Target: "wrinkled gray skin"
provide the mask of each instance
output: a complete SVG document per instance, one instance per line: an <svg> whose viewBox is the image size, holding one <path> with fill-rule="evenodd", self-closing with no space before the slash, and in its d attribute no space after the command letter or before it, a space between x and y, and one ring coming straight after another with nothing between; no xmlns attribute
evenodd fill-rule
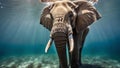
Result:
<svg viewBox="0 0 120 68"><path fill-rule="evenodd" d="M67 61L66 46L66 42L68 46L69 51L70 50L69 37L69 35L71 35L73 36L74 44L74 48L72 52L69 52L69 61L71 68L79 68L81 64L81 56L82 50L85 40L86 37L89 31L89 30L88 26L92 24L92 23L102 17L100 15L96 10L95 7L92 6L92 5L85 1L79 1L75 2L56 2L52 4L52 5L45 8L44 8L43 12L41 16L40 23L41 24L45 27L51 31L51 32L50 36L53 41L54 39L56 49L58 54L59 60L59 62L60 68L69 68ZM52 41L50 40L49 44L48 44L49 46L47 47L48 49ZM74 13L75 11L76 15ZM62 26L59 25L61 24ZM68 26L69 24L69 28ZM58 25L55 25L56 24Z"/></svg>

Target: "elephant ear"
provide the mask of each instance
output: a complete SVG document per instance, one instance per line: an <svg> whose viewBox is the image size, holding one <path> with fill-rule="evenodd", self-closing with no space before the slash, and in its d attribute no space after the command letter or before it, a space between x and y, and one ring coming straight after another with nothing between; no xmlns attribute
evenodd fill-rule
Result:
<svg viewBox="0 0 120 68"><path fill-rule="evenodd" d="M44 8L42 14L41 13L40 24L42 25L49 30L51 30L51 29L53 25L53 19L51 14L50 11L52 9L53 5L54 4L50 5Z"/></svg>
<svg viewBox="0 0 120 68"><path fill-rule="evenodd" d="M75 25L76 27L75 28L77 32L78 32L86 28L94 22L101 18L101 16L94 6L90 3L87 1L76 1L74 2L77 6L78 5L77 9L75 9L75 10L77 14Z"/></svg>

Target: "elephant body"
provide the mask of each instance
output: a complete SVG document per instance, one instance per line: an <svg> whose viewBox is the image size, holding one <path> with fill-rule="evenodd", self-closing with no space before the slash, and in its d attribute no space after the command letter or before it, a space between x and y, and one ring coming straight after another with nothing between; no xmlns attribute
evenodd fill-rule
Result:
<svg viewBox="0 0 120 68"><path fill-rule="evenodd" d="M69 52L69 62L71 66L71 68L79 68L81 64L81 56L82 50L84 43L86 37L89 31L89 30L88 26L90 25L97 20L101 18L101 16L94 6L89 3L90 2L84 1L63 1L58 1L60 2L55 2L52 4L44 8L42 15L41 13L40 24L41 24L45 27L51 31L50 36L51 40L49 40L47 48L49 48L52 42L51 39L55 42L55 46L58 54L60 66L60 68L69 68L67 61L66 46L67 43L68 45L68 49L72 51L73 52ZM72 50L73 47L72 47L74 44L74 49Z"/></svg>

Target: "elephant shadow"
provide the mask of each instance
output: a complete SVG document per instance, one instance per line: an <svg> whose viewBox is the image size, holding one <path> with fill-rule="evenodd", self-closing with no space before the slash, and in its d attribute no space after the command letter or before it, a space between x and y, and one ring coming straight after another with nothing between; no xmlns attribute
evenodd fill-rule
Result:
<svg viewBox="0 0 120 68"><path fill-rule="evenodd" d="M84 64L79 68L105 68L101 66L100 65L96 65L88 64Z"/></svg>

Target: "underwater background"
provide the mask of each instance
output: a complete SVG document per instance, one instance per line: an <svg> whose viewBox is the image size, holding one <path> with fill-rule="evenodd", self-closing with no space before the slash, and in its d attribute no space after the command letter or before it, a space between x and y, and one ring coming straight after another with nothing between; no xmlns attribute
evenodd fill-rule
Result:
<svg viewBox="0 0 120 68"><path fill-rule="evenodd" d="M34 62L38 62L36 64L38 65L37 67L33 66L33 68L57 68L58 66L58 60L56 50L53 43L47 54L45 54L44 50L46 45L49 38L49 31L41 25L39 24L40 20L40 16L43 9L46 5L42 3L41 3L37 0L0 0L0 68L11 67L11 68L28 68L35 64ZM102 18L95 23L90 26L90 31L86 39L82 53L82 55L83 63L88 64L92 64L92 65L96 64L102 66L100 67L113 68L120 68L120 10L119 3L120 5L120 0L99 0L98 4L96 5L95 6L101 14L102 16ZM26 62L26 66L28 67L25 67L25 65L22 65L22 62ZM48 67L43 67L45 66L50 66ZM24 67L20 67L20 65L22 66ZM56 63L55 61L56 58ZM20 61L15 61L18 60ZM50 65L52 64L53 66Z"/></svg>

